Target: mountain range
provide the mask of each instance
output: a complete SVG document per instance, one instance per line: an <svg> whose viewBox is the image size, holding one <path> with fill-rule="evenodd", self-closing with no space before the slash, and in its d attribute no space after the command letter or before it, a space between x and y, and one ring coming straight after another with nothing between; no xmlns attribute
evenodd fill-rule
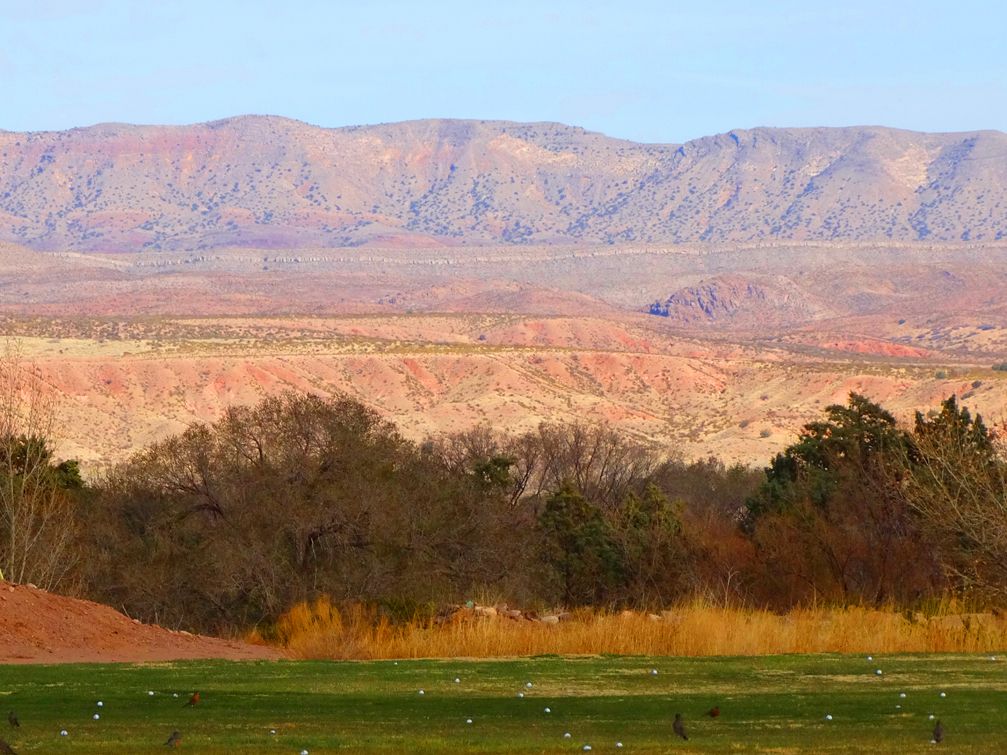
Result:
<svg viewBox="0 0 1007 755"><path fill-rule="evenodd" d="M270 249L296 248L507 245L731 243L788 240L907 241L993 241L1007 238L1007 134L995 131L931 134L876 127L822 128L761 128L733 131L680 144L638 144L556 123L432 120L330 129L272 116L245 116L191 126L100 125L57 132L0 132L0 239L39 250L107 251L190 250L230 247Z"/></svg>

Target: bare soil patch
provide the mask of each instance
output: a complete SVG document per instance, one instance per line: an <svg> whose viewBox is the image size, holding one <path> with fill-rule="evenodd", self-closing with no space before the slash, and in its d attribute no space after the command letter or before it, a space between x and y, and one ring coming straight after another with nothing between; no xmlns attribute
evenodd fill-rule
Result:
<svg viewBox="0 0 1007 755"><path fill-rule="evenodd" d="M14 585L0 581L0 663L144 662L194 659L261 660L279 659L281 655L274 649L250 644L175 631L133 620L110 607L92 602L52 594L29 585Z"/></svg>

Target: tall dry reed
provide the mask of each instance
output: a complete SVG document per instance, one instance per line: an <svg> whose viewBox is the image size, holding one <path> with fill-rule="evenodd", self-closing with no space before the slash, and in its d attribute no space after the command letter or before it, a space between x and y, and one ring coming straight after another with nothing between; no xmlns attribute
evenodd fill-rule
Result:
<svg viewBox="0 0 1007 755"><path fill-rule="evenodd" d="M858 608L800 608L783 615L761 610L717 607L700 603L687 604L665 612L658 618L648 614L577 611L570 620L552 624L502 618L465 618L445 623L418 621L394 626L367 608L356 606L341 610L324 598L313 603L297 605L282 617L271 640L298 658L367 659L441 657L501 657L546 654L631 654L693 656L801 653L992 652L1007 649L1007 619L1000 615L956 612L950 603L928 617L889 610ZM252 641L265 641L253 633Z"/></svg>

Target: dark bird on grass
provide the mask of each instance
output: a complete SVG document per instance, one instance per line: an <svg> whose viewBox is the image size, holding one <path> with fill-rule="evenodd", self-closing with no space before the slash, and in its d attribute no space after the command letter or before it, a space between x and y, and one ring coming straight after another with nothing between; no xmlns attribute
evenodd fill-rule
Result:
<svg viewBox="0 0 1007 755"><path fill-rule="evenodd" d="M673 725L673 730L675 734L679 736L684 740L688 740L684 725L684 722L680 713L676 713Z"/></svg>
<svg viewBox="0 0 1007 755"><path fill-rule="evenodd" d="M719 706L714 706L706 712L705 716L706 715L711 718L715 718L719 717L720 713Z"/></svg>
<svg viewBox="0 0 1007 755"><path fill-rule="evenodd" d="M18 717L14 711L10 711L7 718L9 725L13 728L20 728L20 723Z"/></svg>
<svg viewBox="0 0 1007 755"><path fill-rule="evenodd" d="M2 739L0 739L0 755L16 755L16 753L11 746L11 745Z"/></svg>
<svg viewBox="0 0 1007 755"><path fill-rule="evenodd" d="M944 738L944 728L941 721L939 719L934 727L933 734L933 741L936 743L941 743Z"/></svg>
<svg viewBox="0 0 1007 755"><path fill-rule="evenodd" d="M197 691L192 694L192 695L188 701L183 707L193 707L200 703L200 693Z"/></svg>
<svg viewBox="0 0 1007 755"><path fill-rule="evenodd" d="M182 738L178 730L174 730L165 742L165 746L175 748L180 744Z"/></svg>

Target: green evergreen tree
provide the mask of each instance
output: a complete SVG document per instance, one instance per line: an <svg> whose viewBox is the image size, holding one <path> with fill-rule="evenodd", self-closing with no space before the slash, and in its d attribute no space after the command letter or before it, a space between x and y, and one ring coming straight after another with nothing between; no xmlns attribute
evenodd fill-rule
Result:
<svg viewBox="0 0 1007 755"><path fill-rule="evenodd" d="M590 504L572 484L568 482L548 498L538 520L540 531L543 537L543 557L558 582L561 600L568 606L602 603L607 600L613 587L617 582L621 571L617 551L610 528L600 510Z"/></svg>

